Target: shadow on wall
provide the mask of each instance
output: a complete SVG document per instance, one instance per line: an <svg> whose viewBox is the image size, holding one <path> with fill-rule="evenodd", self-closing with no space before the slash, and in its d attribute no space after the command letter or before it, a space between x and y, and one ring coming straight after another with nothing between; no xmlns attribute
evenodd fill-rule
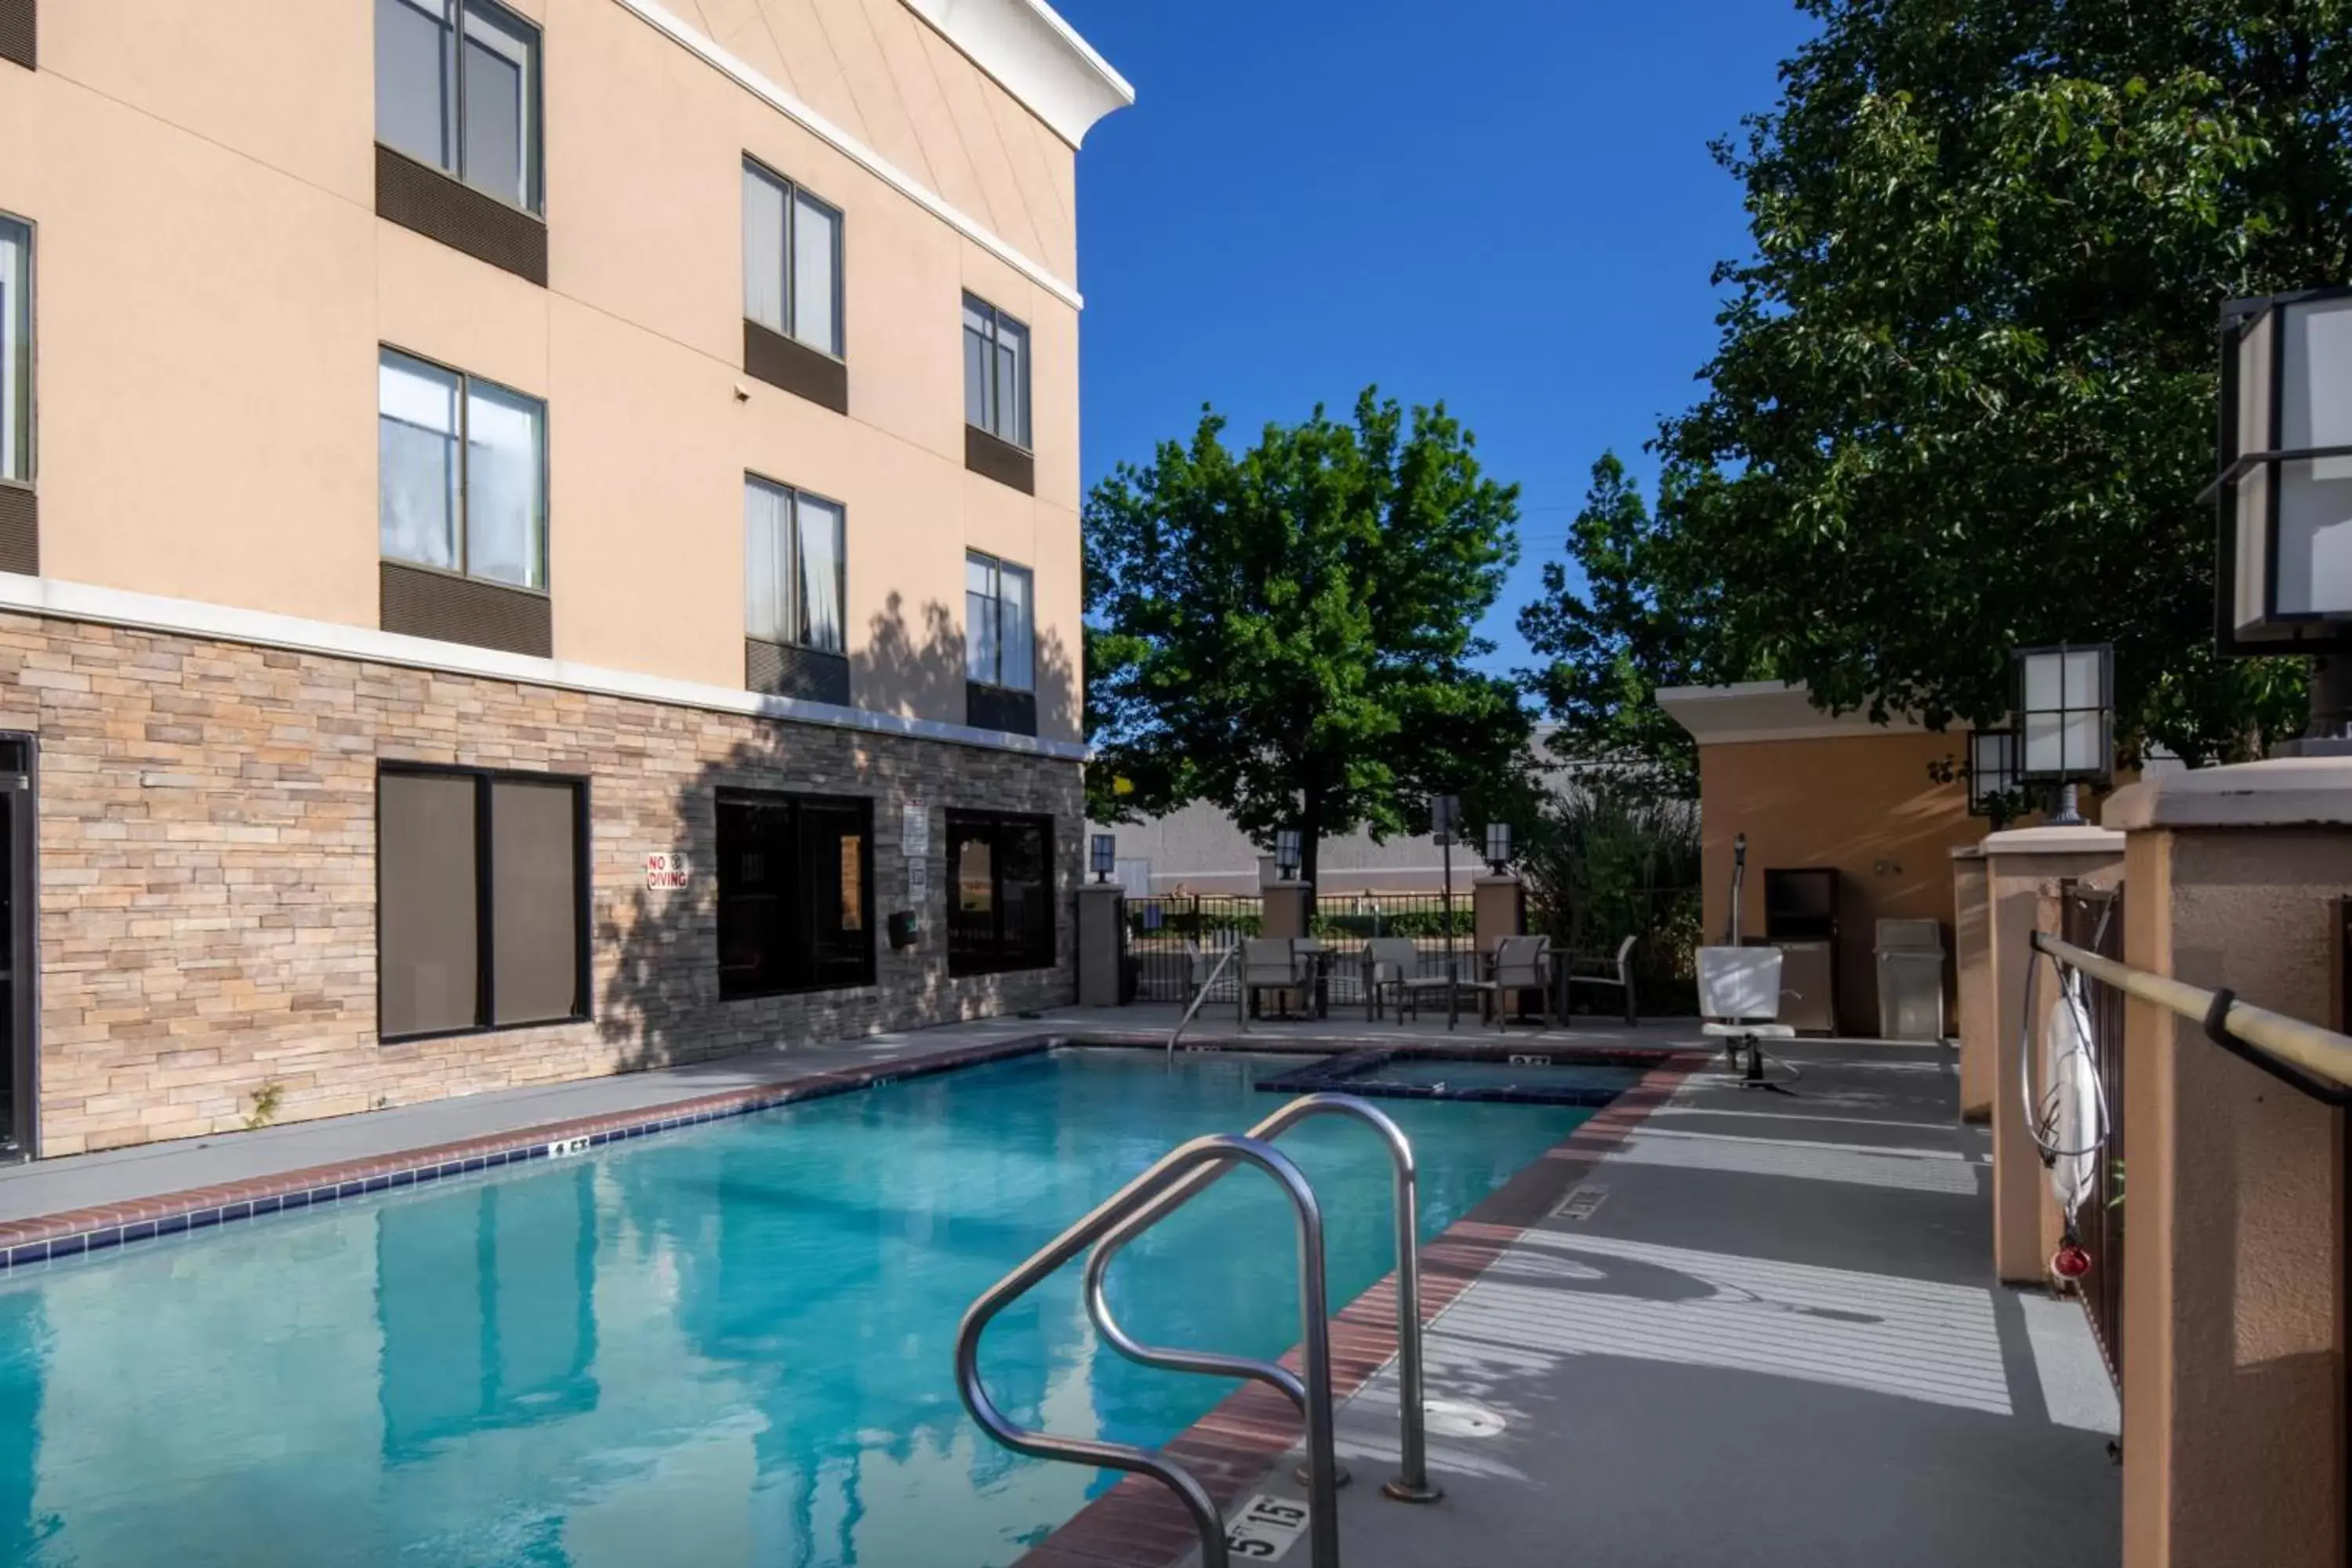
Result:
<svg viewBox="0 0 2352 1568"><path fill-rule="evenodd" d="M1074 994L1074 900L1084 821L1078 768L1024 752L778 721L716 757L698 753L699 719L681 712L675 737L665 737L636 763L663 784L639 806L639 823L614 822L600 799L598 840L625 864L599 866L600 893L591 931L600 977L596 1027L622 1070L683 1066L715 1058L1063 1004ZM718 795L732 789L870 802L871 879L860 915L862 937L874 947L874 983L720 1001L718 919ZM955 806L1052 816L1057 963L1055 968L950 980L947 958L948 868L943 811ZM894 595L853 669L854 693L882 692L924 717L962 718L963 640L945 605L926 605L920 641L910 636ZM1074 732L1076 675L1057 638L1045 640L1037 656L1041 732ZM664 846L688 868L683 888L650 889L639 864L646 850ZM920 900L913 898L906 845L908 807L919 807L925 839ZM921 931L914 947L894 951L886 935L887 915L911 909Z"/></svg>
<svg viewBox="0 0 2352 1568"><path fill-rule="evenodd" d="M966 721L967 645L955 611L934 599L920 605L920 631L910 626L903 595L894 590L882 611L870 617L865 646L851 657L851 689L856 704L870 710L961 723ZM1036 638L1034 668L1037 734L1047 739L1079 740L1079 670L1057 631L1048 631Z"/></svg>

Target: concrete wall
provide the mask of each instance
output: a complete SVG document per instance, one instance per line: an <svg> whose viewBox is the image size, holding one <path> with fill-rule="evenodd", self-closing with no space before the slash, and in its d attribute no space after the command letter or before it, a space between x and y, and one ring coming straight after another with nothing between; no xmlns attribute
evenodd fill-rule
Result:
<svg viewBox="0 0 2352 1568"><path fill-rule="evenodd" d="M979 547L1036 569L1040 734L1078 734L1077 321L1073 305L614 0L530 0L518 8L542 22L549 287L541 289L375 216L372 5L292 0L158 6L142 0L76 0L41 7L41 69L0 71L0 207L37 225L37 473L45 576L362 626L377 624L376 362L385 342L499 380L547 401L554 657L588 665L740 688L743 679L742 475L751 469L846 503L849 650L860 707L962 721L962 551ZM749 0L723 5L671 7L1056 279L1075 275L1074 151L898 0ZM843 209L849 414L840 416L743 374L740 163L748 152ZM1033 327L1035 497L965 471L959 299L969 288Z"/></svg>
<svg viewBox="0 0 2352 1568"><path fill-rule="evenodd" d="M1955 751L1956 736L1909 732L1713 743L1700 747L1706 931L1710 942L1719 940L1728 914L1735 835L1748 838L1742 928L1751 940L1765 932L1765 869L1832 866L1842 873L1837 1015L1842 1032L1872 1036L1878 1028L1874 923L1880 917L1935 919L1943 924L1947 953L1952 952L1953 900L1949 850L1981 837L1986 824L1968 816L1964 785L1932 782L1927 767Z"/></svg>
<svg viewBox="0 0 2352 1568"><path fill-rule="evenodd" d="M266 1084L282 1090L278 1120L291 1121L1069 1001L1073 990L1070 899L1060 897L1055 968L954 981L945 972L944 808L966 805L1054 815L1055 879L1066 891L1077 879L1081 797L1078 764L992 750L84 624L0 614L0 729L35 731L39 741L40 1154L54 1155L241 1128ZM591 1020L384 1045L376 1037L376 773L384 757L585 776L591 818ZM875 917L907 905L902 807L919 803L929 814L931 848L921 942L902 953L877 939L874 986L720 1002L717 990L715 791L727 786L809 789L873 800ZM644 855L683 851L696 871L685 891L647 891Z"/></svg>

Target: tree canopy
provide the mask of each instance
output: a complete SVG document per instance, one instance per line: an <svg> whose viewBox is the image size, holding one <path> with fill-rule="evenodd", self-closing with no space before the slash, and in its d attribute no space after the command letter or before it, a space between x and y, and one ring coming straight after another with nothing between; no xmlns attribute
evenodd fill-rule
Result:
<svg viewBox="0 0 2352 1568"><path fill-rule="evenodd" d="M1189 444L1163 442L1148 468L1123 465L1092 491L1085 510L1088 737L1097 754L1088 774L1089 813L1114 821L1207 799L1265 847L1282 827L1301 829L1304 875L1314 879L1319 839L1367 826L1378 836L1426 828L1429 796L1459 792L1473 811L1520 784L1529 721L1514 682L1471 668L1489 648L1472 630L1496 597L1516 554L1517 488L1483 476L1472 436L1439 405L1406 412L1368 387L1348 423L1328 418L1321 405L1301 425L1268 424L1255 447L1237 453L1223 442L1224 418L1206 409Z"/></svg>
<svg viewBox="0 0 2352 1568"><path fill-rule="evenodd" d="M1530 626L1547 687L1569 721L1610 685L1643 692L1685 672L1801 679L1825 705L1991 724L2008 716L2010 653L2037 642L2113 641L2125 736L2165 743L2194 763L2246 754L2298 720L2302 671L2295 660L2221 660L2212 650L2213 511L2197 497L2214 474L2218 307L2228 298L2346 280L2352 273L2352 0L2147 0L2088 5L2049 0L1804 0L1821 30L1783 66L1781 100L1715 152L1743 188L1756 253L1715 273L1727 295L1701 399L1661 424L1656 515L1601 485L1572 542L1593 597L1572 606L1566 574ZM1677 637L1649 637L1659 609L1704 612Z"/></svg>

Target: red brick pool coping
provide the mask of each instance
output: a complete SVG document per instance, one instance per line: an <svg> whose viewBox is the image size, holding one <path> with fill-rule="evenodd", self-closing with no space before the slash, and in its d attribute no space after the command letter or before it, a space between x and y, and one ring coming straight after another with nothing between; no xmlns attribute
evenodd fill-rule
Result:
<svg viewBox="0 0 2352 1568"><path fill-rule="evenodd" d="M1524 1168L1422 1249L1421 1312L1424 1322L1451 1304L1515 1242L1542 1219L1696 1069L1706 1063L1705 1052L1669 1053L1635 1085ZM1017 1562L1016 1568L1166 1568L1197 1549L1200 1540L1190 1515L1166 1489L1147 1478L1129 1476L1087 1505ZM1229 1512L1298 1441L1299 1421L1287 1399L1255 1382L1236 1391L1160 1451L1198 1478L1222 1513ZM1334 1399L1346 1399L1360 1390L1396 1354L1395 1277L1392 1272L1351 1301L1334 1320L1331 1345ZM1356 1487L1376 1487L1387 1476L1359 1474ZM1574 1047L1545 1043L1556 1054L1574 1054ZM1297 1370L1299 1352L1294 1348L1284 1363Z"/></svg>

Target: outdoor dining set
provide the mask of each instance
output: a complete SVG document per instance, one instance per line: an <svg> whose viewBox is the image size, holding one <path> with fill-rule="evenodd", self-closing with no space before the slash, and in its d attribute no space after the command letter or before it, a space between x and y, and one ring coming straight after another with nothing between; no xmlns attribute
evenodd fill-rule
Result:
<svg viewBox="0 0 2352 1568"><path fill-rule="evenodd" d="M1636 1022L1636 1000L1631 963L1635 938L1625 937L1612 954L1580 956L1554 948L1549 935L1503 936L1482 950L1455 952L1429 948L1412 937L1374 937L1355 947L1311 938L1245 938L1233 957L1189 946L1194 990L1211 983L1223 960L1236 971L1238 1016L1244 1030L1254 1011L1286 1014L1303 1010L1326 1018L1335 980L1357 979L1368 1022L1391 1012L1398 1019L1413 1018L1443 999L1449 1029L1455 1026L1466 999L1475 999L1483 1017L1504 1028L1530 994L1546 1028L1557 1026L1568 1016L1575 987L1596 988L1619 994L1627 1025Z"/></svg>

